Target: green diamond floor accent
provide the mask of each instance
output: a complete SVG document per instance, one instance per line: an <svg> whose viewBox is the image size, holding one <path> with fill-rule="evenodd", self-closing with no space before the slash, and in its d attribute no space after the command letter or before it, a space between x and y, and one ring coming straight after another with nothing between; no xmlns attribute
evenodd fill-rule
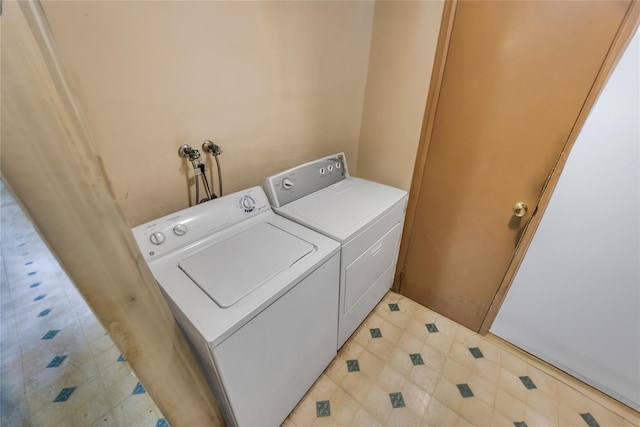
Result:
<svg viewBox="0 0 640 427"><path fill-rule="evenodd" d="M457 384L457 386L463 398L473 397L474 396L472 391L468 385L468 384L464 383L466 384Z"/></svg>
<svg viewBox="0 0 640 427"><path fill-rule="evenodd" d="M331 415L330 406L330 401L317 401L316 404L316 409L317 417L322 417L329 416Z"/></svg>

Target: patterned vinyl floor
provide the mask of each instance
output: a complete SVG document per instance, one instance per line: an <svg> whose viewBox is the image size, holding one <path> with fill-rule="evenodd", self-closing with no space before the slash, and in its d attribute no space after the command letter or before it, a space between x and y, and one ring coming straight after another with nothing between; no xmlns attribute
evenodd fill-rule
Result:
<svg viewBox="0 0 640 427"><path fill-rule="evenodd" d="M482 337L446 318L398 294L390 292L339 352L337 357L284 423L284 427L327 426L348 426L499 427L579 427L636 426L640 424L638 414L563 373L558 372L492 335Z"/></svg>
<svg viewBox="0 0 640 427"><path fill-rule="evenodd" d="M0 183L1 315L1 414L0 425L9 427L108 426L164 427L168 424L123 357L41 239L1 180Z"/></svg>

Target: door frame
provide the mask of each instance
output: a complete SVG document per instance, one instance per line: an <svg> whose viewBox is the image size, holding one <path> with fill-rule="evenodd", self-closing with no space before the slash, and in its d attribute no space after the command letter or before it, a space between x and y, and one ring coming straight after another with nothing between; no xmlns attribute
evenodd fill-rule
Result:
<svg viewBox="0 0 640 427"><path fill-rule="evenodd" d="M534 211L520 238L508 267L478 332L482 335L486 334L494 320L531 242L569 155L571 149L591 109L618 61L640 24L640 1L634 0L630 5L616 34L605 58L561 152L540 194ZM393 290L403 293L403 274L406 263L409 244L416 215L418 200L432 136L444 74L458 0L446 0L443 12L421 133L415 161L398 261L398 267L393 286Z"/></svg>

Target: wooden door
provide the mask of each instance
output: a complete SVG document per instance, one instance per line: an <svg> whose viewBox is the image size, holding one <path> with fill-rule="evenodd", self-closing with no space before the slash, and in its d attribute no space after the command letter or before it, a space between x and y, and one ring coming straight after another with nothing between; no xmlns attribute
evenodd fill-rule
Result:
<svg viewBox="0 0 640 427"><path fill-rule="evenodd" d="M415 172L400 263L402 268L400 292L473 330L479 331L511 265L514 253L529 222L536 212L538 202L551 174L572 135L594 86L602 77L602 69L630 9L630 2L502 1L465 1L454 4L447 41L441 43L442 58L439 90L429 94L438 101L427 109L423 134L424 168ZM515 202L524 202L530 207L524 217L518 219L512 210ZM420 153L415 168L421 168Z"/></svg>

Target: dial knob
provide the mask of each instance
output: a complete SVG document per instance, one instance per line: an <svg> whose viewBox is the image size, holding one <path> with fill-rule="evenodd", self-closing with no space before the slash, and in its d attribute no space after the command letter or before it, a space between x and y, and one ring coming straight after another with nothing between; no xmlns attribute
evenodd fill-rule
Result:
<svg viewBox="0 0 640 427"><path fill-rule="evenodd" d="M255 206L255 202L252 198L248 196L244 196L241 203L243 208L244 208L245 212L250 212L254 210Z"/></svg>
<svg viewBox="0 0 640 427"><path fill-rule="evenodd" d="M186 226L183 224L178 224L173 227L173 231L176 235L180 236L184 235L187 231L188 230Z"/></svg>
<svg viewBox="0 0 640 427"><path fill-rule="evenodd" d="M150 239L151 243L158 245L162 244L165 240L165 235L161 232L153 232L155 233L151 234Z"/></svg>
<svg viewBox="0 0 640 427"><path fill-rule="evenodd" d="M287 190L292 188L294 185L293 181L290 181L292 180L288 178L284 178L282 181L282 184L283 188Z"/></svg>

